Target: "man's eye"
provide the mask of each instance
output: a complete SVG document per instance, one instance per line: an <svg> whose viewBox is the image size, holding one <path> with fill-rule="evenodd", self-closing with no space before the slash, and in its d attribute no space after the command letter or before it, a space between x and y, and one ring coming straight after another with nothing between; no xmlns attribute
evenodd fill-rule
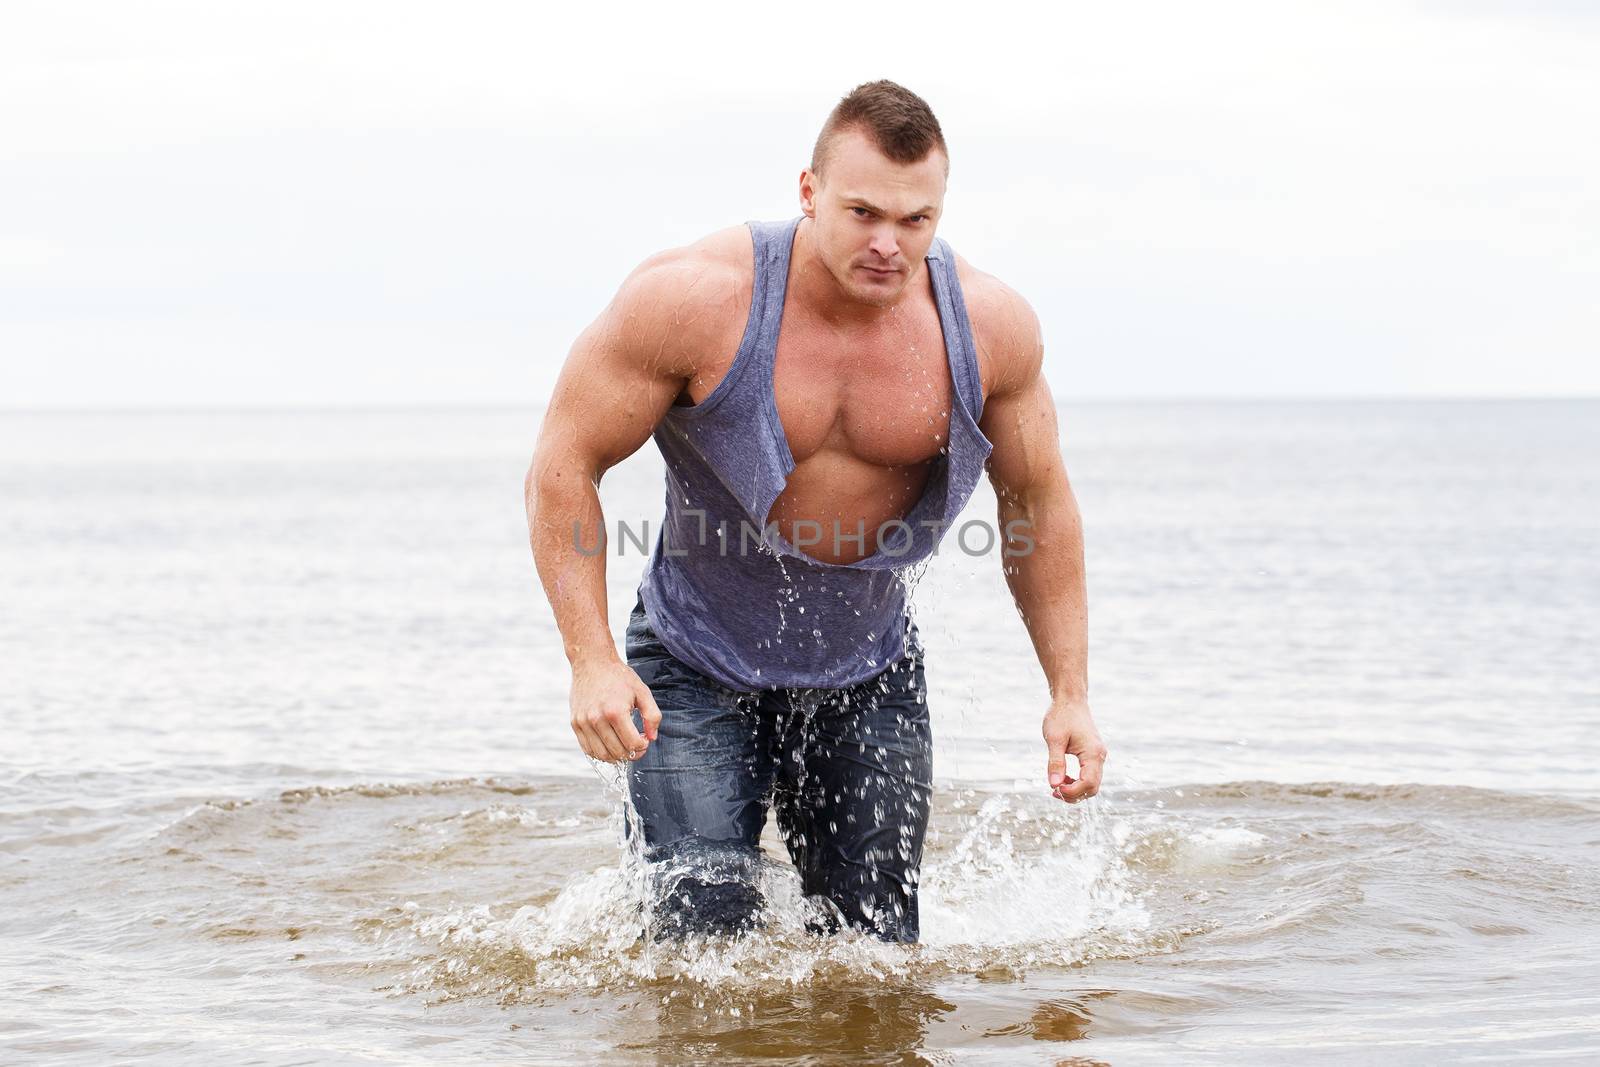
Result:
<svg viewBox="0 0 1600 1067"><path fill-rule="evenodd" d="M871 213L866 209L858 206L854 206L849 209L856 213L858 217L864 218L869 217Z"/></svg>
<svg viewBox="0 0 1600 1067"><path fill-rule="evenodd" d="M927 216L918 214L920 215L915 215L908 218L908 222L919 223L926 220Z"/></svg>

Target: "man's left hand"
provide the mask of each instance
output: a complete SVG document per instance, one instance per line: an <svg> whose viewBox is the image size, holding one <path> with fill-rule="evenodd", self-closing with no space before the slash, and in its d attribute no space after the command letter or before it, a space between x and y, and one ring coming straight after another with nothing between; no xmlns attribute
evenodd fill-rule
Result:
<svg viewBox="0 0 1600 1067"><path fill-rule="evenodd" d="M1048 751L1047 775L1053 795L1069 803L1095 796L1099 790L1107 750L1097 731L1087 702L1082 700L1058 700L1053 702L1044 719L1043 732ZM1078 757L1080 778L1075 779L1067 774L1066 754Z"/></svg>

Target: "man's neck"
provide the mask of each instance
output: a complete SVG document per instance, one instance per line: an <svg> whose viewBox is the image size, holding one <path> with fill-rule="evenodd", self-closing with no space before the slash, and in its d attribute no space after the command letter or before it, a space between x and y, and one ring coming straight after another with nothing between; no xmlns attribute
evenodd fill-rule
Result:
<svg viewBox="0 0 1600 1067"><path fill-rule="evenodd" d="M852 298L843 290L817 254L810 240L810 218L806 216L800 220L793 244L786 301L799 304L811 315L842 331L872 331L895 319L908 307L916 292L923 266L920 262L914 265L911 279L891 303L880 305L866 303Z"/></svg>

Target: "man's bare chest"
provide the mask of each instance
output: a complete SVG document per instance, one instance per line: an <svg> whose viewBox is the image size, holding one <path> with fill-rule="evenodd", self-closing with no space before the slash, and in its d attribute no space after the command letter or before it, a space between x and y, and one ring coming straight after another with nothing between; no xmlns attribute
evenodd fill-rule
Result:
<svg viewBox="0 0 1600 1067"><path fill-rule="evenodd" d="M846 334L812 327L804 321L786 322L778 338L773 374L776 408L796 466L823 450L845 453L865 462L886 466L915 464L933 457L947 444L953 392L946 348L935 312L925 317L913 315L870 334Z"/></svg>
<svg viewBox="0 0 1600 1067"><path fill-rule="evenodd" d="M765 404L759 393L768 389L796 468L820 454L885 467L922 465L947 447L955 397L945 336L933 288L929 284L924 291L902 302L869 328L832 324L795 299L782 306L775 347L745 352L755 365L741 373L741 380L759 382L757 396L744 389L742 404ZM734 368L748 326L742 313L736 323L732 314L716 340L698 346L702 359L675 402L683 406L698 405L717 392Z"/></svg>

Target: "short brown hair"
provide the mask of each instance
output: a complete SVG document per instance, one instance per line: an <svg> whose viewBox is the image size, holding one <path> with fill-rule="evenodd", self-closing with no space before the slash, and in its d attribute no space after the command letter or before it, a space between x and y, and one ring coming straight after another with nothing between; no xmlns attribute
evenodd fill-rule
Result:
<svg viewBox="0 0 1600 1067"><path fill-rule="evenodd" d="M814 146L810 169L818 175L834 141L844 131L855 129L863 131L884 155L898 163L913 163L922 160L936 147L944 154L948 165L948 153L939 123L928 104L915 93L888 79L861 84L840 100L828 117Z"/></svg>

